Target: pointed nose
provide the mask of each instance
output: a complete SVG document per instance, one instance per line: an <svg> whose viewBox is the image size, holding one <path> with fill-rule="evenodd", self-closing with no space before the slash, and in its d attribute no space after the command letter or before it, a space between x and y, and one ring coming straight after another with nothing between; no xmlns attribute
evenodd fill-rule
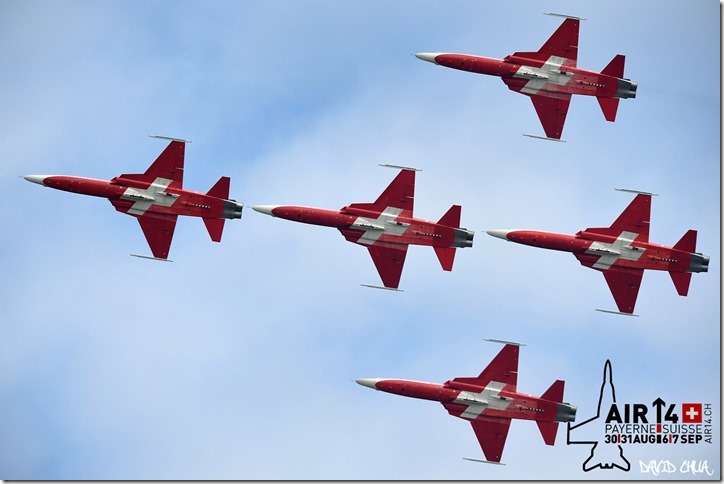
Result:
<svg viewBox="0 0 724 484"><path fill-rule="evenodd" d="M414 55L419 59L435 64L437 64L435 60L435 58L441 53L418 53Z"/></svg>
<svg viewBox="0 0 724 484"><path fill-rule="evenodd" d="M375 384L384 379L376 378L364 378L362 379L357 379L356 382L357 383L363 386L365 386L373 389L377 389Z"/></svg>
<svg viewBox="0 0 724 484"><path fill-rule="evenodd" d="M257 212L273 216L275 215L271 212L276 208L280 206L278 205L260 205L256 206L252 206L252 209Z"/></svg>
<svg viewBox="0 0 724 484"><path fill-rule="evenodd" d="M490 230L486 233L494 237L496 237L504 240L508 240L507 235L512 231L510 230Z"/></svg>
<svg viewBox="0 0 724 484"><path fill-rule="evenodd" d="M30 182L45 186L44 181L48 176L49 175L29 175L22 177L26 180Z"/></svg>

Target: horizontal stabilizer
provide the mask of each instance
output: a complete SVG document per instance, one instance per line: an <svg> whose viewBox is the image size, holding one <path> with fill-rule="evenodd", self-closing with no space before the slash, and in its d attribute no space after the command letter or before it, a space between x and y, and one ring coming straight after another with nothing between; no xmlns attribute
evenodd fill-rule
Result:
<svg viewBox="0 0 724 484"><path fill-rule="evenodd" d="M620 54L615 56L612 60L601 72L602 74L618 78L623 78L624 74L625 56Z"/></svg>
<svg viewBox="0 0 724 484"><path fill-rule="evenodd" d="M673 272L673 271L669 273L676 288L677 292L680 296L687 296L692 274L693 273L687 272Z"/></svg>
<svg viewBox="0 0 724 484"><path fill-rule="evenodd" d="M554 422L536 421L536 422L546 444L551 446L555 444L556 436L557 434L558 422Z"/></svg>
<svg viewBox="0 0 724 484"><path fill-rule="evenodd" d="M444 271L452 271L456 249L453 247L433 247L441 265Z"/></svg>
<svg viewBox="0 0 724 484"><path fill-rule="evenodd" d="M209 218L202 218L205 224L212 241L216 242L220 242L222 236L224 225L225 219Z"/></svg>
<svg viewBox="0 0 724 484"><path fill-rule="evenodd" d="M437 224L455 228L460 228L461 210L461 206L457 205L453 205L440 219Z"/></svg>
<svg viewBox="0 0 724 484"><path fill-rule="evenodd" d="M619 98L615 98L597 97L598 102L603 112L604 116L607 121L614 122L615 120L619 103Z"/></svg>
<svg viewBox="0 0 724 484"><path fill-rule="evenodd" d="M697 230L688 230L686 234L673 246L674 249L692 253L696 252Z"/></svg>
<svg viewBox="0 0 724 484"><path fill-rule="evenodd" d="M217 182L207 193L208 196L210 196L222 199L229 199L230 183L230 177L222 176Z"/></svg>

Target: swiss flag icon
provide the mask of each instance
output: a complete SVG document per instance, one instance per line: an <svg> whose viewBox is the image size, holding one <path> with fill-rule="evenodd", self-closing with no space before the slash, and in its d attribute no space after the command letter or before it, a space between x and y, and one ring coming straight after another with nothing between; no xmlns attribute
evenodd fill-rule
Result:
<svg viewBox="0 0 724 484"><path fill-rule="evenodd" d="M682 409L682 423L691 423L693 424L702 423L702 403L681 403Z"/></svg>

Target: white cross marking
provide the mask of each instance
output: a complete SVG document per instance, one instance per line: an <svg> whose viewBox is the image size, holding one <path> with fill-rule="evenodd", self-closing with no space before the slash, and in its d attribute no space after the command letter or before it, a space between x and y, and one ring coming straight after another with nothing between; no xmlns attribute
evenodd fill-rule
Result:
<svg viewBox="0 0 724 484"><path fill-rule="evenodd" d="M699 413L698 410L697 412L693 406L691 407L689 407L689 409L686 413L690 420L694 420L695 418Z"/></svg>
<svg viewBox="0 0 724 484"><path fill-rule="evenodd" d="M560 70L561 66L569 59L557 56L550 56L542 67L521 66L513 77L530 79L526 85L520 91L527 94L537 94L546 84L565 85L571 80L572 75L563 73Z"/></svg>
<svg viewBox="0 0 724 484"><path fill-rule="evenodd" d="M501 390L505 387L505 383L492 381L479 393L461 391L453 402L469 406L461 415L462 418L473 419L477 418L485 409L489 408L501 410L505 410L510 405L511 401L503 399L498 396Z"/></svg>
<svg viewBox="0 0 724 484"><path fill-rule="evenodd" d="M173 180L157 177L146 190L128 187L120 199L130 200L135 202L132 207L128 210L128 214L143 215L152 205L171 206L176 200L179 195L165 193L165 189L172 183Z"/></svg>
<svg viewBox="0 0 724 484"><path fill-rule="evenodd" d="M398 225L395 221L403 209L392 207L388 207L375 219L360 217L357 218L350 228L364 230L364 234L358 239L358 243L373 245L379 238L383 234L389 234L398 236L403 234L409 226L409 224ZM364 228L371 225L379 228Z"/></svg>
<svg viewBox="0 0 724 484"><path fill-rule="evenodd" d="M614 242L609 244L600 242L593 242L586 252L588 254L598 255L604 253L593 266L593 268L600 269L608 269L620 258L627 260L636 261L643 255L646 249L634 247L630 245L639 234L630 232L623 231Z"/></svg>

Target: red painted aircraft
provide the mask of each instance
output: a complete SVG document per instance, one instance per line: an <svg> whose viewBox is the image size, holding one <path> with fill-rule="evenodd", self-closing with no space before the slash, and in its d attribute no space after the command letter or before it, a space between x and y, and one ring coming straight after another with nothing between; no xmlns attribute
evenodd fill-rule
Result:
<svg viewBox="0 0 724 484"><path fill-rule="evenodd" d="M185 140L155 136L151 137L171 140L170 144L143 174L123 174L109 181L72 176L40 175L24 176L26 180L48 187L80 194L107 198L118 211L136 217L146 238L154 257L132 255L145 258L167 260L178 215L202 217L213 242L220 242L225 219L241 218L243 204L229 199L230 177L222 177L206 194L182 189L184 164Z"/></svg>
<svg viewBox="0 0 724 484"><path fill-rule="evenodd" d="M571 422L575 420L576 407L563 402L564 381L558 380L540 397L519 393L517 387L519 344L493 340L486 341L505 343L504 347L478 377L455 378L442 384L392 379L357 379L356 383L375 389L404 396L441 402L451 415L470 421L487 461L465 458L473 461L499 463L512 419L535 420L546 444L554 446L559 422Z"/></svg>
<svg viewBox="0 0 724 484"><path fill-rule="evenodd" d="M386 289L398 289L408 245L419 245L432 246L444 270L452 271L456 247L472 247L474 232L460 227L461 207L454 204L437 223L413 218L415 169L391 165L379 165L402 170L374 203L353 203L339 210L334 210L297 206L270 205L252 206L254 211L298 222L337 228L348 241L367 247ZM362 284L369 287L380 287L371 285Z"/></svg>
<svg viewBox="0 0 724 484"><path fill-rule="evenodd" d="M415 54L418 58L435 64L456 69L500 77L510 90L530 96L548 139L560 140L572 94L596 96L607 121L615 122L619 99L635 98L638 84L623 77L625 57L618 54L600 73L577 68L578 37L580 18L563 16L567 18L543 46L536 52L516 52L501 59L490 58L461 54L439 53L425 53ZM544 137L527 135L538 138Z"/></svg>
<svg viewBox="0 0 724 484"><path fill-rule="evenodd" d="M643 274L645 269L668 271L679 295L687 296L692 273L708 271L709 257L696 252L697 231L689 230L672 248L649 242L651 193L617 189L626 192L637 193L636 197L609 228L589 228L572 235L526 230L490 230L488 234L505 240L548 249L572 252L582 265L602 272L616 302L620 313L632 316ZM614 311L599 310L605 312L618 313Z"/></svg>

